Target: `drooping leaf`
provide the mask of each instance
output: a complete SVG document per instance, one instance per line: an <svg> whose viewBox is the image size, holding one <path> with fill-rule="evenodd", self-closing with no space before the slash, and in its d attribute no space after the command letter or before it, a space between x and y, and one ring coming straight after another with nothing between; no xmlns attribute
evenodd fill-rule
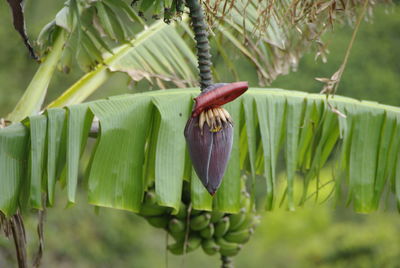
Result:
<svg viewBox="0 0 400 268"><path fill-rule="evenodd" d="M45 185L41 185L45 182L43 181L44 175L44 168L46 160L47 119L46 115L38 115L29 117L29 123L31 143L30 153L29 157L30 161L29 167L30 165L30 185L29 196L30 204L33 208L42 209L42 189L48 187Z"/></svg>
<svg viewBox="0 0 400 268"><path fill-rule="evenodd" d="M28 140L29 136L28 131L20 122L0 130L0 181L1 185L0 190L0 211L7 216L13 215L16 211L18 207L18 201L22 184L28 182L26 172L28 164L27 162L29 150L28 145Z"/></svg>
<svg viewBox="0 0 400 268"><path fill-rule="evenodd" d="M66 145L66 180L68 196L68 203L75 203L75 198L78 180L79 162L80 157L86 144L93 116L89 109L87 105L76 105L68 107L67 113L68 112L67 124Z"/></svg>
<svg viewBox="0 0 400 268"><path fill-rule="evenodd" d="M274 204L276 183L276 167L278 154L280 147L281 136L283 135L284 126L283 126L286 107L286 98L280 96L276 96L272 99L268 96L260 96L259 98L255 98L258 119L260 127L260 134L263 151L263 157L264 171L266 182L266 194L267 192L266 201L266 209L272 209Z"/></svg>
<svg viewBox="0 0 400 268"><path fill-rule="evenodd" d="M197 177L193 175L183 134L184 127L189 116L197 90L178 89L112 97L108 100L103 100L67 107L65 112L61 109L51 109L42 115L31 117L32 121L26 121L29 132L19 124L0 130L0 178L1 182L0 209L5 215L11 215L18 207L18 200L22 200L20 206L34 206L23 201L28 191L22 182L30 181L25 173L27 161L31 157L31 163L39 163L39 167L31 168L34 188L31 199L38 200L40 190L53 199L54 185L58 180L63 164L60 160L66 157L65 178L69 202L75 202L75 193L78 182L79 158L86 140L93 114L99 119L100 128L88 172L89 182L89 200L93 205L139 211L144 191L155 184L157 203L178 210L180 205L183 182L191 180L191 198L195 209L212 209L233 213L240 209L241 174L254 172L264 177L266 181L255 180L254 189L267 186L266 191L258 191L266 201L266 209L274 209L278 200L286 199L289 210L310 201L307 194L318 189L319 171L328 164L336 168L338 172L334 178L336 196L353 204L357 212L368 212L379 208L382 197L400 199L398 162L400 149L400 108L393 107L336 96L327 106L325 96L273 89L250 89L242 96L225 107L230 113L234 121L234 141L231 158L221 186L214 198L207 194ZM278 157L281 153L285 157L287 177L277 180ZM304 175L302 183L305 189L297 188L298 173ZM52 176L40 178L40 162L45 166L41 169ZM330 106L340 110L347 118L340 117L329 108ZM47 147L47 162L43 153L43 136ZM48 125L43 132L39 126L46 121ZM62 136L64 126L66 130L65 145ZM282 186L287 188L282 194Z"/></svg>
<svg viewBox="0 0 400 268"><path fill-rule="evenodd" d="M190 101L192 96L188 94L175 94L166 98L164 97L168 95L167 91L166 94L154 95L154 103L161 116L160 128L158 133L156 154L155 171L155 187L157 196L157 200L160 205L168 206L178 210L180 205L183 177L184 173L186 146L183 134L183 130L187 121L181 119L187 119L190 113L191 105Z"/></svg>
<svg viewBox="0 0 400 268"><path fill-rule="evenodd" d="M385 113L384 121L380 135L380 141L379 147L377 167L374 189L374 209L377 209L379 205L379 198L381 195L385 184L390 177L391 168L394 164L396 158L393 154L394 149L392 148L399 145L400 140L398 135L395 115L389 113Z"/></svg>
<svg viewBox="0 0 400 268"><path fill-rule="evenodd" d="M286 132L285 156L286 162L287 184L287 190L288 206L289 210L294 210L294 186L295 172L297 164L298 146L298 138L301 125L301 119L304 99L300 98L287 98L287 109Z"/></svg>
<svg viewBox="0 0 400 268"><path fill-rule="evenodd" d="M216 210L229 212L232 213L238 213L241 207L240 203L241 185L241 180L239 154L239 135L240 131L239 127L235 127L235 125L240 126L240 113L241 105L240 101L240 97L235 101L230 103L224 106L228 111L235 123L234 124L233 145L229 162L227 167L220 187L215 196L215 206Z"/></svg>
<svg viewBox="0 0 400 268"><path fill-rule="evenodd" d="M101 135L93 157L89 179L89 202L99 206L110 207L138 212L142 201L144 190L143 175L144 153L145 149L146 135L151 124L151 98L147 96L139 96L135 98L122 99L113 102L105 101L94 103L91 107L93 112L100 122L101 131Z"/></svg>
<svg viewBox="0 0 400 268"><path fill-rule="evenodd" d="M61 108L55 108L47 110L47 117L48 119L47 126L47 176L48 196L49 204L52 205L54 201L54 193L55 189L56 181L61 174L61 172L65 165L66 151L65 135L66 127L66 111Z"/></svg>
<svg viewBox="0 0 400 268"><path fill-rule="evenodd" d="M377 159L379 147L379 137L381 132L384 115L384 110L370 110L366 111L364 107L359 107L354 115L354 126L350 151L349 168L349 176L354 182L349 190L351 192L354 204L356 210L362 212L368 212L373 206L372 202L374 197L374 187L377 169Z"/></svg>
<svg viewBox="0 0 400 268"><path fill-rule="evenodd" d="M257 121L255 104L254 100L246 98L244 98L243 101L243 107L245 115L244 119L247 139L248 152L248 156L250 164L250 168L253 179L255 179L256 171L255 163L256 157L256 146L257 148L256 139L256 123Z"/></svg>

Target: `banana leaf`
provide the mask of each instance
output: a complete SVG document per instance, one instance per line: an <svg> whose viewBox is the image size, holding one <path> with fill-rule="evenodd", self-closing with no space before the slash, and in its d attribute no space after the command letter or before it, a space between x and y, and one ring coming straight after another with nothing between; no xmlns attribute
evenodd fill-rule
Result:
<svg viewBox="0 0 400 268"><path fill-rule="evenodd" d="M278 89L254 88L226 107L235 121L234 145L229 165L221 187L214 198L207 195L191 168L183 133L184 126L190 114L194 98L198 93L198 89L176 89L126 95L61 108L49 109L41 115L26 118L23 124L17 123L0 130L0 211L8 216L13 215L17 209L37 208L53 204L55 184L65 181L69 203L75 202L75 191L83 176L78 176L80 155L87 141L90 124L95 124L93 116L98 120L99 130L96 136L96 147L91 152L91 160L87 172L88 176L87 191L90 203L94 205L139 212L144 193L149 185L155 185L158 204L178 210L184 181L190 181L193 208L209 210L213 208L225 212L234 213L239 211L241 175L247 174L261 178L253 181L255 189L264 188L265 209L272 210L281 204L292 210L308 201L307 193L314 190L315 182L319 182L319 171L329 163L341 175L334 178L334 190L338 201L352 205L355 211L364 213L376 210L388 196L400 201L399 173L400 108L336 96L328 102L347 117L338 116L329 106L325 96ZM286 176L277 175L279 162L284 162ZM45 193L48 197L47 204L42 204L40 198Z"/></svg>

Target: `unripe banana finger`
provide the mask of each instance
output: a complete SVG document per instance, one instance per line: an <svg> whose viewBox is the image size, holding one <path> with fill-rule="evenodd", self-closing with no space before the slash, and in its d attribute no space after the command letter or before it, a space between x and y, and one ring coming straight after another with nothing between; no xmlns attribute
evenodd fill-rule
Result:
<svg viewBox="0 0 400 268"><path fill-rule="evenodd" d="M204 238L205 239L210 239L214 234L215 229L213 224L211 222L207 227L200 231L200 236Z"/></svg>
<svg viewBox="0 0 400 268"><path fill-rule="evenodd" d="M166 228L168 224L168 219L166 217L162 216L155 216L151 217L146 217L146 219L151 226L158 228Z"/></svg>
<svg viewBox="0 0 400 268"><path fill-rule="evenodd" d="M230 250L237 249L240 245L238 243L230 242L227 241L223 238L218 238L217 237L216 242L220 247L221 251L222 249L226 250Z"/></svg>
<svg viewBox="0 0 400 268"><path fill-rule="evenodd" d="M162 207L157 205L143 204L139 212L140 215L143 216L147 217L148 216L160 216L168 213L168 209L166 207Z"/></svg>
<svg viewBox="0 0 400 268"><path fill-rule="evenodd" d="M232 230L236 229L239 226L245 221L247 215L246 214L242 209L239 213L235 214L231 214L229 217L230 221L230 225L229 229Z"/></svg>
<svg viewBox="0 0 400 268"><path fill-rule="evenodd" d="M156 202L156 195L153 191L149 191L145 193L144 203L150 205L157 205Z"/></svg>
<svg viewBox="0 0 400 268"><path fill-rule="evenodd" d="M208 240L203 240L201 245L204 252L209 255L213 255L215 254L219 251L220 247L221 246L217 245L213 239L206 239Z"/></svg>
<svg viewBox="0 0 400 268"><path fill-rule="evenodd" d="M221 220L216 223L215 228L215 232L214 232L215 237L220 237L224 236L229 229L230 224L228 216L224 216Z"/></svg>
<svg viewBox="0 0 400 268"><path fill-rule="evenodd" d="M168 233L173 237L175 241L183 241L185 238L185 232L174 233L170 232Z"/></svg>
<svg viewBox="0 0 400 268"><path fill-rule="evenodd" d="M187 208L186 203L185 205L182 201L178 212L175 216L179 219L183 220L186 219L187 213Z"/></svg>
<svg viewBox="0 0 400 268"><path fill-rule="evenodd" d="M238 247L234 249L223 249L221 246L220 253L223 257L224 256L230 257L235 256L239 253L242 247L242 245L238 245Z"/></svg>
<svg viewBox="0 0 400 268"><path fill-rule="evenodd" d="M224 212L216 211L212 211L211 214L211 220L210 218L211 223L215 223L219 221L225 214Z"/></svg>
<svg viewBox="0 0 400 268"><path fill-rule="evenodd" d="M167 248L172 254L179 255L183 254L183 243L185 242L181 241L178 241L173 244L168 245Z"/></svg>
<svg viewBox="0 0 400 268"><path fill-rule="evenodd" d="M190 228L193 230L198 231L203 229L207 227L207 226L210 222L211 215L208 213L203 213L192 218L190 222Z"/></svg>
<svg viewBox="0 0 400 268"><path fill-rule="evenodd" d="M188 240L187 252L191 252L195 250L200 247L202 240L199 236L195 235L191 235Z"/></svg>
<svg viewBox="0 0 400 268"><path fill-rule="evenodd" d="M234 232L228 232L224 237L225 240L229 242L233 242L242 244L247 242L250 238L251 234L254 232L253 229L244 229L246 230L242 230Z"/></svg>
<svg viewBox="0 0 400 268"><path fill-rule="evenodd" d="M185 232L186 226L185 222L182 221L176 218L174 218L169 221L168 228L169 229L171 233L178 233Z"/></svg>
<svg viewBox="0 0 400 268"><path fill-rule="evenodd" d="M245 218L243 222L241 224L234 228L230 229L232 232L241 230L248 229L252 227L254 227L257 218L258 217L251 213L247 213Z"/></svg>

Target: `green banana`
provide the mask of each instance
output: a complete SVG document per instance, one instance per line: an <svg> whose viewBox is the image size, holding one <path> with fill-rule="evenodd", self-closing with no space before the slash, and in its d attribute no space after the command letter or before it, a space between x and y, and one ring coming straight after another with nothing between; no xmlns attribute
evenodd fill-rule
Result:
<svg viewBox="0 0 400 268"><path fill-rule="evenodd" d="M242 247L242 245L235 243L229 242L222 238L218 238L216 241L216 242L220 247L220 254L223 256L234 256L238 254L238 253Z"/></svg>
<svg viewBox="0 0 400 268"><path fill-rule="evenodd" d="M225 249L221 248L220 251L221 256L225 256L229 257L234 256L238 254L242 247L242 245L238 245L238 247L234 249Z"/></svg>
<svg viewBox="0 0 400 268"><path fill-rule="evenodd" d="M206 239L210 239L214 234L215 229L213 224L211 222L207 227L200 231L201 238L202 237Z"/></svg>
<svg viewBox="0 0 400 268"><path fill-rule="evenodd" d="M187 242L187 245L186 252L191 252L195 250L200 247L202 240L199 236L195 235L191 235L193 236L190 236ZM184 246L185 242L183 238L182 240L179 240L173 244L168 245L167 247L170 252L176 255L180 255L183 254L184 250Z"/></svg>
<svg viewBox="0 0 400 268"><path fill-rule="evenodd" d="M173 237L175 241L180 241L184 240L185 236L185 232L174 233L170 232L168 233Z"/></svg>
<svg viewBox="0 0 400 268"><path fill-rule="evenodd" d="M250 237L254 232L254 231L251 227L250 229L246 229L233 232L228 232L224 237L226 241L231 242L240 243L242 244L247 242L250 238Z"/></svg>
<svg viewBox="0 0 400 268"><path fill-rule="evenodd" d="M159 216L164 214L169 210L165 207L163 207L156 205L145 204L147 203L143 204L139 212L140 215L145 216Z"/></svg>
<svg viewBox="0 0 400 268"><path fill-rule="evenodd" d="M200 247L202 239L199 236L195 235L191 235L188 240L187 248L187 252L190 252L195 250L199 247Z"/></svg>
<svg viewBox="0 0 400 268"><path fill-rule="evenodd" d="M217 253L220 249L220 246L216 244L214 240L212 239L206 239L208 240L203 240L201 245L204 252L209 255L213 255Z"/></svg>
<svg viewBox="0 0 400 268"><path fill-rule="evenodd" d="M187 213L187 208L186 203L185 205L182 201L178 212L175 216L179 219L186 219Z"/></svg>
<svg viewBox="0 0 400 268"><path fill-rule="evenodd" d="M173 244L168 245L167 248L172 254L179 255L183 254L183 248L184 242L182 241L178 241Z"/></svg>
<svg viewBox="0 0 400 268"><path fill-rule="evenodd" d="M210 221L213 223L215 223L219 221L224 215L224 213L219 211L212 211L211 213L211 217Z"/></svg>
<svg viewBox="0 0 400 268"><path fill-rule="evenodd" d="M225 235L228 230L230 225L229 218L230 217L226 216L221 219L221 220L216 223L215 228L214 236L217 237L221 237Z"/></svg>
<svg viewBox="0 0 400 268"><path fill-rule="evenodd" d="M197 231L204 229L210 222L211 215L208 213L203 213L192 218L190 222L190 226L192 230Z"/></svg>
<svg viewBox="0 0 400 268"><path fill-rule="evenodd" d="M168 224L168 218L164 216L154 216L152 217L146 217L148 223L154 227L159 228L166 228Z"/></svg>
<svg viewBox="0 0 400 268"><path fill-rule="evenodd" d="M233 232L236 231L247 229L251 227L253 228L258 224L260 220L259 221L259 216L257 216L252 213L248 213L247 212L246 217L242 223L243 224L241 224L234 228L231 228L229 231Z"/></svg>
<svg viewBox="0 0 400 268"><path fill-rule="evenodd" d="M156 205L156 194L154 192L150 191L148 191L145 196L144 201L145 204L154 205Z"/></svg>
<svg viewBox="0 0 400 268"><path fill-rule="evenodd" d="M221 237L216 239L216 243L220 246L220 250L230 250L237 249L240 245L237 243L233 242L229 242L225 240L225 239Z"/></svg>
<svg viewBox="0 0 400 268"><path fill-rule="evenodd" d="M168 226L171 233L184 233L185 231L185 222L182 221L176 218L174 218L170 220Z"/></svg>
<svg viewBox="0 0 400 268"><path fill-rule="evenodd" d="M229 216L230 222L230 228L228 229L232 230L236 229L239 226L245 221L247 214L246 215L245 211L241 210L240 212L236 214L232 214Z"/></svg>
<svg viewBox="0 0 400 268"><path fill-rule="evenodd" d="M255 218L257 216L253 215L255 214L249 213L244 214L246 215L245 218L242 223L238 225L234 228L230 228L230 231L237 231L247 229L251 227L253 227Z"/></svg>

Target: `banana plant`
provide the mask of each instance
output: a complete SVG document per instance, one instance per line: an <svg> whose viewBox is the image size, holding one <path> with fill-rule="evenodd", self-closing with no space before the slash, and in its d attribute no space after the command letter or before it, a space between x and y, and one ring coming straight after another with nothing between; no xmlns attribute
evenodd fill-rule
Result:
<svg viewBox="0 0 400 268"><path fill-rule="evenodd" d="M231 71L239 78L235 65L224 49L227 45L240 52L253 64L262 84L275 79L277 75L288 72L312 41L320 42L319 37L340 15L350 19L362 1L342 2L279 1L270 3L255 1L203 1L210 28L199 24L191 0L186 3L190 8L193 30L183 12L183 0L168 1L150 0L134 1L133 9L122 0L69 0L53 21L43 29L39 39L42 64L17 107L8 117L14 124L0 130L0 174L2 181L0 192L0 211L11 220L11 226L21 226L19 213L31 208L42 210L54 203L56 183L66 186L68 203L74 204L78 180L79 160L92 130L96 129L96 143L87 172L89 202L97 206L128 210L145 215L151 225L165 228L175 235L180 228L179 215L189 203L194 236L185 236L185 243L168 247L171 252L191 251L201 245L206 253L220 252L226 265L231 261L227 257L237 254L242 245L247 240L254 223L242 224L241 210L245 207L241 191L250 191L254 199L254 189L263 189L263 208L270 210L281 204L292 210L308 201L313 186L317 197L320 189L319 172L327 162L333 163L338 175L330 184L338 202L344 199L358 212L368 212L378 209L383 195L394 196L398 203L399 108L364 102L337 96L327 102L324 96L275 89L253 88L239 98L248 85L229 89L229 85L213 84L207 43L207 28L213 29L212 42ZM116 71L125 72L137 80L145 78L162 86L166 80L182 87L196 85L196 56L191 48L194 38L197 42L202 94L193 101L198 89L174 89L122 96L80 104ZM57 65L65 72L70 69L74 57L86 74L39 114L50 80ZM213 151L209 149L200 158L196 158L203 145L196 144L196 138L206 133L206 145L217 148L222 157L222 171L203 164L212 160ZM151 211L168 215L169 223L147 214L149 209L143 200L154 190ZM280 154L285 158L286 180L277 180L277 165ZM167 23L179 17L183 20L169 25L160 21L147 26L142 17L163 17ZM131 33L126 19L140 29L138 34ZM182 192L190 192L190 201L182 204ZM303 189L296 189L297 174L301 174ZM205 213L195 216L196 211L221 212L217 216ZM342 112L342 117L332 112L332 107ZM186 132L187 146L183 134L186 123ZM213 216L219 218L211 226ZM227 142L218 147L219 140ZM236 122L233 129L230 117ZM226 103L225 110L219 106ZM210 185L209 176L214 178Z"/></svg>

